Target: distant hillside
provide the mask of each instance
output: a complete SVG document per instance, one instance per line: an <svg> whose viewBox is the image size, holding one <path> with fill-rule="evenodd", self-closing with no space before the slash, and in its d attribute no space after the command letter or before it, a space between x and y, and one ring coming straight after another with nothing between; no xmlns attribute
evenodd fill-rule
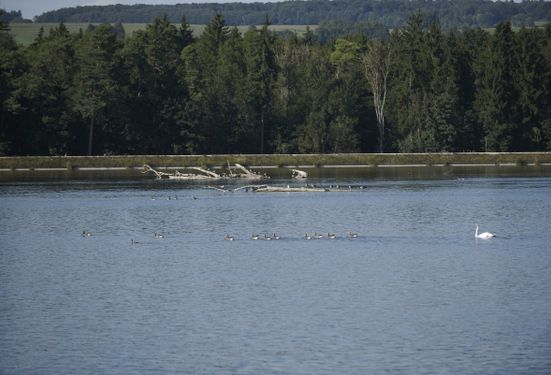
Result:
<svg viewBox="0 0 551 375"><path fill-rule="evenodd" d="M166 5L125 5L89 6L66 8L48 12L36 17L36 22L90 22L94 23L113 22L139 23L150 22L156 17L167 14L172 22L179 22L184 15L188 22L195 24L207 24L217 12L222 13L227 23L234 25L243 25L262 24L267 14L272 24L318 24L323 21L334 20L349 22L368 21L380 23L390 27L398 27L403 25L411 14L421 10L425 18L438 20L444 28L477 27L491 27L500 22L509 19L516 26L532 26L536 22L551 22L551 1L527 1L520 3L483 0L361 0L312 0L310 1L289 1L274 3L231 3L217 4L213 3Z"/></svg>

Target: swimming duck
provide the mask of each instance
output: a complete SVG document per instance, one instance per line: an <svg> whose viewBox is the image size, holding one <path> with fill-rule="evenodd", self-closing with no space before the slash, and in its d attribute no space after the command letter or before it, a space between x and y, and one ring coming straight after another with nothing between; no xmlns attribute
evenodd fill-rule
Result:
<svg viewBox="0 0 551 375"><path fill-rule="evenodd" d="M327 236L328 239L335 239L336 237L337 236L333 233L328 233Z"/></svg>
<svg viewBox="0 0 551 375"><path fill-rule="evenodd" d="M351 231L349 231L347 235L348 238L358 238L358 234Z"/></svg>
<svg viewBox="0 0 551 375"><path fill-rule="evenodd" d="M224 238L224 240L230 241L234 241L235 237L234 239L234 236L231 236L227 234L226 235Z"/></svg>

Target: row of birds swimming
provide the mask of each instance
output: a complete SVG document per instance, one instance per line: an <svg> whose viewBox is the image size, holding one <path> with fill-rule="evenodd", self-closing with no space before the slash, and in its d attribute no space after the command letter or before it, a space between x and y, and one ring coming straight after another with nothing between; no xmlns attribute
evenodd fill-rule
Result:
<svg viewBox="0 0 551 375"><path fill-rule="evenodd" d="M314 234L309 234L307 233L302 237L306 240L329 239L336 239L337 235L334 233L327 233L327 235L315 232ZM275 240L279 240L282 238L275 233L270 234L266 234L261 235L257 234L252 234L249 240L263 240L268 241ZM479 233L479 224L476 224L475 231L475 239L489 239L497 237L495 233L489 232L485 232ZM357 233L351 231L346 232L346 238L353 239L360 237ZM154 232L153 238L156 240L164 239L164 235L161 233ZM226 234L223 239L227 241L232 241L236 240L236 237L232 235ZM82 230L81 237L91 237L92 233L86 230ZM131 239L131 244L138 244L141 242Z"/></svg>
<svg viewBox="0 0 551 375"><path fill-rule="evenodd" d="M336 239L337 235L333 233L327 233L327 235L322 234L317 232L313 234L304 233L306 234L302 237L306 240L327 239ZM278 240L282 238L275 233L272 234L263 234L265 235L253 234L251 235L250 240L264 240L268 241L273 240ZM346 234L346 238L352 239L360 237L357 233L350 231ZM232 235L226 234L223 240L232 241L236 240L236 237Z"/></svg>

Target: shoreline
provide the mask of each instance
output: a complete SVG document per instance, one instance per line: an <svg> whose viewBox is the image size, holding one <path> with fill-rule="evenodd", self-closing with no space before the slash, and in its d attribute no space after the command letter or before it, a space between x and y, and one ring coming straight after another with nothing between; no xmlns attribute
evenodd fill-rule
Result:
<svg viewBox="0 0 551 375"><path fill-rule="evenodd" d="M285 178L289 168L305 169L313 178L322 177L352 177L358 175L374 176L419 174L424 175L429 168L435 175L455 173L462 174L472 170L475 175L483 174L498 174L512 170L520 170L531 174L540 172L548 176L551 172L551 152L535 152L501 153L417 153L413 154L395 153L313 154L278 154L162 155L102 156L34 156L0 157L0 181L51 180L89 179L94 177L102 179L151 179L152 175L142 173L144 164L148 164L157 169L166 171L183 170L190 167L201 167L218 171L226 169L228 164L238 163L276 178Z"/></svg>

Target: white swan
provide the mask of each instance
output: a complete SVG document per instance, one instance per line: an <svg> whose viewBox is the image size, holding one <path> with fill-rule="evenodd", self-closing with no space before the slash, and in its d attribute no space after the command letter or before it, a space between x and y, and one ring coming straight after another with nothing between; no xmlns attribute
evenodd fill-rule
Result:
<svg viewBox="0 0 551 375"><path fill-rule="evenodd" d="M479 226L480 225L476 224L475 234L475 238L480 239L489 239L495 237L497 236L493 233L489 232L485 232L479 233Z"/></svg>

